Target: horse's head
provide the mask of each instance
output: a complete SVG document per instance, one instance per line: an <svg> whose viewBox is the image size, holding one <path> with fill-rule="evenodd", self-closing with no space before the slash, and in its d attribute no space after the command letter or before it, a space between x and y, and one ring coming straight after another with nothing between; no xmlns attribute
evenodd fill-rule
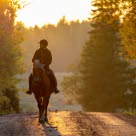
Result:
<svg viewBox="0 0 136 136"><path fill-rule="evenodd" d="M38 80L37 81L41 79L43 74L43 70L42 65L39 60L35 60L33 64L33 74L34 80Z"/></svg>
<svg viewBox="0 0 136 136"><path fill-rule="evenodd" d="M38 90L39 94L42 96L46 96L50 95L50 91L51 89L50 84L50 80L46 72L45 71L45 70L39 60L35 60L33 64L33 85L32 85L34 89L32 90ZM40 91L39 92L39 87L40 89L42 86L42 90L41 88ZM41 90L41 94L40 92Z"/></svg>

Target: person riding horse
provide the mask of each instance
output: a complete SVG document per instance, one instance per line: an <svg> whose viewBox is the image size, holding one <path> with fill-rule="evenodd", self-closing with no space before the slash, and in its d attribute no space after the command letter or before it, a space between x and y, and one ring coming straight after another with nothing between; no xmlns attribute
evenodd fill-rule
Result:
<svg viewBox="0 0 136 136"><path fill-rule="evenodd" d="M54 90L52 91L55 93L59 93L59 90L57 88L57 81L55 76L53 70L49 68L50 63L51 65L52 60L52 56L51 51L47 48L48 44L47 40L44 39L39 42L40 44L40 48L37 50L36 51L32 59L33 64L35 60L39 60L42 65L42 66L48 75L50 80L53 85ZM33 92L32 88L33 74L31 73L29 77L29 90L25 93L30 94L32 94L32 90Z"/></svg>

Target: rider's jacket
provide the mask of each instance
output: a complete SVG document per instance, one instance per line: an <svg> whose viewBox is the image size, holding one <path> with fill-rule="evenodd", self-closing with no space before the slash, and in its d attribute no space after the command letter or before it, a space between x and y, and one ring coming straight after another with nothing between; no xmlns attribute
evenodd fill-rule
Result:
<svg viewBox="0 0 136 136"><path fill-rule="evenodd" d="M50 63L51 65L52 59L52 55L50 50L46 48L44 49L38 48L40 49L36 50L36 53L35 51L34 55L32 59L32 61L33 63L36 59L41 61L39 62L45 65L45 67L49 67Z"/></svg>

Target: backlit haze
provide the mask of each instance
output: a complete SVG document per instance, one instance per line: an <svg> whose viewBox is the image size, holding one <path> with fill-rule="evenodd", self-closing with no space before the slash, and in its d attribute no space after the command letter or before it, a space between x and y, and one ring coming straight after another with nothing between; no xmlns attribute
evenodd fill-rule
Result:
<svg viewBox="0 0 136 136"><path fill-rule="evenodd" d="M17 16L16 21L21 21L26 25L24 26L28 27L36 25L40 26L40 27L44 25L45 24L52 24L56 25L60 19L61 18L64 16L65 16L67 21L76 20L82 21L83 20L87 20L89 16L90 12L90 10L91 0L26 0L27 3L31 3L28 5L23 9L17 12Z"/></svg>

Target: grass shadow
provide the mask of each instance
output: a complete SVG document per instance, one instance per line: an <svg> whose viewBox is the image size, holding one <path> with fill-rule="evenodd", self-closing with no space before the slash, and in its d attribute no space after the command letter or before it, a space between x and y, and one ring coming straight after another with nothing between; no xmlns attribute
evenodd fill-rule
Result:
<svg viewBox="0 0 136 136"><path fill-rule="evenodd" d="M136 127L136 115L129 115L125 114L127 115L123 114L119 115L120 114L118 114L114 115L114 116L120 119L133 126Z"/></svg>

